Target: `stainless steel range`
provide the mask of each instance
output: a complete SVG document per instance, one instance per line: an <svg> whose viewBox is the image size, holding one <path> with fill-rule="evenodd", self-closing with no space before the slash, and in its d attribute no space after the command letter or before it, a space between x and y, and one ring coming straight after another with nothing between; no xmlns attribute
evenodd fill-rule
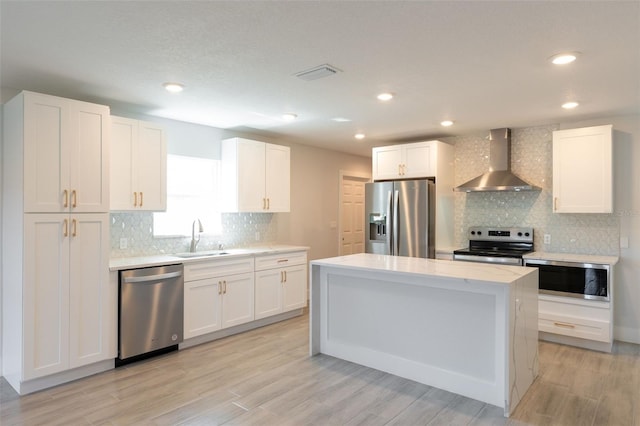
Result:
<svg viewBox="0 0 640 426"><path fill-rule="evenodd" d="M501 228L503 227L470 227L468 231L469 239L469 247L465 249L461 249L453 251L453 259L459 261L464 261L486 263L493 263L515 265L523 265L523 255L533 251L533 228L527 227Z"/></svg>

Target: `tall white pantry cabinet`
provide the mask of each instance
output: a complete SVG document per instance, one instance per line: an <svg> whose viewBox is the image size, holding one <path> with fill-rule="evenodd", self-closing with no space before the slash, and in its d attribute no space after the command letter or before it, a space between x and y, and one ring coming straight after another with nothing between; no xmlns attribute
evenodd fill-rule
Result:
<svg viewBox="0 0 640 426"><path fill-rule="evenodd" d="M23 92L4 105L3 200L3 296L2 300L3 376L21 395L61 382L111 368L116 354L114 329L117 301L109 287L108 263L109 259L109 138L110 120L109 107L29 92Z"/></svg>

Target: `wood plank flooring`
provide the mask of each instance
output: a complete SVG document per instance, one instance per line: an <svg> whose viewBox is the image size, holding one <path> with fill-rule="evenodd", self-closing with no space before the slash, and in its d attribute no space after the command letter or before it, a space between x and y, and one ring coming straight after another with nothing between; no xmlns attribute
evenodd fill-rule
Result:
<svg viewBox="0 0 640 426"><path fill-rule="evenodd" d="M0 422L1 426L16 425L339 425L624 425L640 426L640 346L616 342L613 355L543 342L539 344L540 374L510 419L505 419L500 408L345 361L322 355L310 358L308 354L308 314L287 321L127 366L20 398L4 380L0 380Z"/></svg>

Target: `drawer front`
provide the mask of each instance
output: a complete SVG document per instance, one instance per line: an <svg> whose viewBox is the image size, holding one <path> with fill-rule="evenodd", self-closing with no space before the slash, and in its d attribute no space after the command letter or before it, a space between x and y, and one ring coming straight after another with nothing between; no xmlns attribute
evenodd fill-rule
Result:
<svg viewBox="0 0 640 426"><path fill-rule="evenodd" d="M301 252L292 252L272 255L258 256L255 259L255 271L277 268L293 265L307 264L307 254L305 250Z"/></svg>
<svg viewBox="0 0 640 426"><path fill-rule="evenodd" d="M243 273L249 273L254 271L254 258L250 256L244 257L209 260L198 262L185 264L184 269L184 277L185 281L190 281Z"/></svg>
<svg viewBox="0 0 640 426"><path fill-rule="evenodd" d="M604 342L611 342L612 337L611 332L612 318L608 303L597 303L590 305L583 301L577 302L573 300L568 303L563 303L562 300L549 300L548 296L541 296L539 302L539 331L585 339Z"/></svg>
<svg viewBox="0 0 640 426"><path fill-rule="evenodd" d="M611 319L611 311L608 304L601 303L585 302L581 300L582 304L570 303L565 303L556 299L554 300L543 299L544 296L540 296L539 299L538 309L541 316L544 313L561 316L565 316L579 318L583 318L588 321L589 319L609 322ZM585 305L591 303L591 306Z"/></svg>
<svg viewBox="0 0 640 426"><path fill-rule="evenodd" d="M589 340L605 342L611 342L610 323L601 321L589 320L582 318L575 318L563 316L550 316L539 313L539 331L574 337Z"/></svg>

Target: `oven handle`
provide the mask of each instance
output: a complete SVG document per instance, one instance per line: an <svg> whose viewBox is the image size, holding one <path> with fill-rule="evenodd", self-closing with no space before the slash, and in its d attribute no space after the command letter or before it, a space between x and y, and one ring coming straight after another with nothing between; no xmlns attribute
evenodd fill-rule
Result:
<svg viewBox="0 0 640 426"><path fill-rule="evenodd" d="M471 262L482 263L501 264L521 266L522 264L522 259L518 258L505 257L485 256L468 255L458 254L454 254L454 261L466 261Z"/></svg>

